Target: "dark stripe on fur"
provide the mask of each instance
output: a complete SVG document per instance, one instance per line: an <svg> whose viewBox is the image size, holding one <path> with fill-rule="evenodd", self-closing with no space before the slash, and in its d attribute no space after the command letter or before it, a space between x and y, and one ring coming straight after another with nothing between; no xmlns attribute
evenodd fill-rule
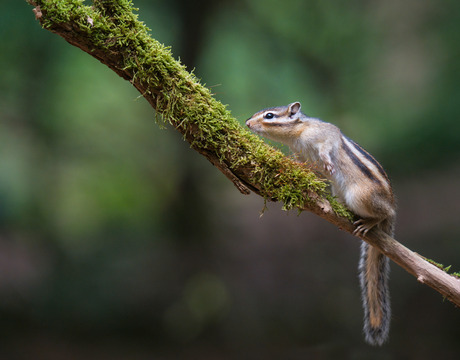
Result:
<svg viewBox="0 0 460 360"><path fill-rule="evenodd" d="M280 122L272 121L274 122L266 121L265 120L264 125L271 126L284 126L282 127L293 126L297 124L297 123L293 121L294 122Z"/></svg>
<svg viewBox="0 0 460 360"><path fill-rule="evenodd" d="M373 156L363 149L360 145L356 143L352 140L346 137L347 140L362 154L373 164L375 165L381 175L389 181L389 179L383 168Z"/></svg>
<svg viewBox="0 0 460 360"><path fill-rule="evenodd" d="M364 175L365 175L371 180L375 182L380 184L380 181L376 178L368 167L363 164L348 146L342 139L342 147L345 151L345 152L353 162L361 171ZM353 142L351 143L355 145Z"/></svg>

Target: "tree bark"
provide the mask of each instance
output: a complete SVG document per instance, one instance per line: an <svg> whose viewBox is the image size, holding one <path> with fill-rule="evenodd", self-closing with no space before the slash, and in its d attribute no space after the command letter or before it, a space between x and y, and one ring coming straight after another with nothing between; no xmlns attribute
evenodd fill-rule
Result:
<svg viewBox="0 0 460 360"><path fill-rule="evenodd" d="M354 229L351 212L326 193L326 185L304 164L297 163L266 144L241 126L221 103L214 99L209 91L172 56L170 50L150 37L148 28L138 20L128 0L94 0L93 6L85 6L81 0L27 0L35 7L34 12L41 25L97 59L133 85L146 99L160 116L182 134L195 150L204 156L224 174L244 194L249 194L251 190L266 199L282 202L285 209L295 208L312 212L351 234ZM460 279L447 273L402 245L380 230L372 230L362 239L379 249L387 256L417 278L419 282L430 286L456 305L460 307Z"/></svg>

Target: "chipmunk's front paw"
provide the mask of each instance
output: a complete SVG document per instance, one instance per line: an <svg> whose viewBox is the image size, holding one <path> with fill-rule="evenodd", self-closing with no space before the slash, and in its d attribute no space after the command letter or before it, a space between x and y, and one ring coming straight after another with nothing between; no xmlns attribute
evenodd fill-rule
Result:
<svg viewBox="0 0 460 360"><path fill-rule="evenodd" d="M335 169L333 165L331 164L333 163L325 163L324 168L325 166L325 171L331 175L333 175L335 171Z"/></svg>

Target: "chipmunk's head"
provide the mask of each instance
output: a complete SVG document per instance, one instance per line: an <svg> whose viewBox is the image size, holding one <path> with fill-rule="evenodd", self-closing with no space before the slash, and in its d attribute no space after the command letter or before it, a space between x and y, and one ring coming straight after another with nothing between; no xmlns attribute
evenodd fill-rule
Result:
<svg viewBox="0 0 460 360"><path fill-rule="evenodd" d="M286 139L293 138L300 130L302 122L301 104L299 102L295 102L288 105L264 109L256 113L246 121L246 125L253 131L258 134L272 140L284 142L286 143Z"/></svg>

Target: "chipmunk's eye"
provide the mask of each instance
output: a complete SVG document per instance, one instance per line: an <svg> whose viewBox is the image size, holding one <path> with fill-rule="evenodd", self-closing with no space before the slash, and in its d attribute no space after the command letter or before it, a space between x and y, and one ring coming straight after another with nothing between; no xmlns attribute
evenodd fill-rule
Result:
<svg viewBox="0 0 460 360"><path fill-rule="evenodd" d="M265 119L271 119L275 117L275 115L273 113L269 112L270 113L266 113L264 116Z"/></svg>

